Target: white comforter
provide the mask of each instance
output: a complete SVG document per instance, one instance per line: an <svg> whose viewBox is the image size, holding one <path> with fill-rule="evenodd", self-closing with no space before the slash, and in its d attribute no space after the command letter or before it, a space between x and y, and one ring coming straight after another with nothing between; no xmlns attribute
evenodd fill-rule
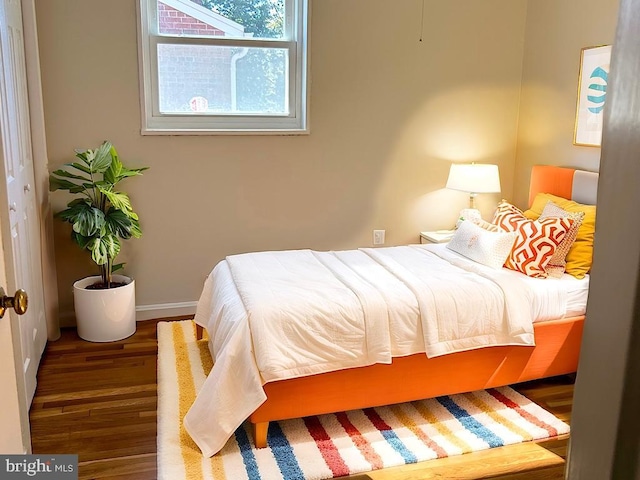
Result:
<svg viewBox="0 0 640 480"><path fill-rule="evenodd" d="M206 281L197 309L195 321L208 330L214 366L183 423L206 457L219 451L238 426L266 399L262 386L266 382L378 363L390 363L392 357L424 352L430 357L494 345L533 345L533 314L551 318L563 316L566 299L557 294L542 302L536 302L530 289L507 270L494 270L463 258L438 246L417 245L335 252L295 251L254 253L232 256L218 264Z"/></svg>

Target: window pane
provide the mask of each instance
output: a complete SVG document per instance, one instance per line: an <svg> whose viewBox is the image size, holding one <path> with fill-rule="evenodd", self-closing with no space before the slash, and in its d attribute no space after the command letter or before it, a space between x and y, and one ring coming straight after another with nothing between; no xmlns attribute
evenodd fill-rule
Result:
<svg viewBox="0 0 640 480"><path fill-rule="evenodd" d="M159 102L160 113L191 113L198 112L214 114L251 113L264 114L289 114L286 92L288 73L288 51L284 49L158 44Z"/></svg>
<svg viewBox="0 0 640 480"><path fill-rule="evenodd" d="M222 36L238 38L242 37L265 38L284 38L284 26L285 0L157 0L157 6L158 30L160 34L186 36Z"/></svg>

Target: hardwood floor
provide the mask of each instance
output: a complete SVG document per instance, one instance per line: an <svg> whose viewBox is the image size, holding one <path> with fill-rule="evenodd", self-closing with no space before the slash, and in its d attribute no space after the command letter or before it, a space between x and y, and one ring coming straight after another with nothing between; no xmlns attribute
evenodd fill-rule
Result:
<svg viewBox="0 0 640 480"><path fill-rule="evenodd" d="M77 453L79 457L79 479L143 480L156 479L156 424L157 394L156 365L157 350L156 321L139 322L136 335L122 341L103 344L86 342L78 338L74 329L64 330L60 340L48 344L38 375L38 386L30 414L33 453ZM349 477L358 480L478 479L546 480L563 478L567 441L566 437L537 443L532 442L379 471ZM574 382L569 377L559 377L518 385L516 389L566 422L570 420Z"/></svg>
<svg viewBox="0 0 640 480"><path fill-rule="evenodd" d="M156 321L138 322L137 331L131 338L111 343L92 343L81 340L74 329L64 329L60 340L48 344L39 369L37 389L30 413L33 453L70 453L79 455L79 478L84 479L98 478L151 480L156 478L156 430L157 390L156 360L157 352Z"/></svg>

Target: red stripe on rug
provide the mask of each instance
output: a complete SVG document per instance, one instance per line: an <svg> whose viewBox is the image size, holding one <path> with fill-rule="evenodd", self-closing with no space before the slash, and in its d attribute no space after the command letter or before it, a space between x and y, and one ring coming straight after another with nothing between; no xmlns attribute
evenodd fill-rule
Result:
<svg viewBox="0 0 640 480"><path fill-rule="evenodd" d="M487 392L506 406L514 410L523 418L533 424L545 430L549 433L549 436L558 436L557 430L552 426L539 419L525 410L519 405L511 400L500 392L494 389L488 389Z"/></svg>
<svg viewBox="0 0 640 480"><path fill-rule="evenodd" d="M366 461L371 465L373 469L378 469L383 468L384 465L382 459L375 451L369 442L363 437L361 433L351 422L345 412L340 412L335 414L337 419L351 439L354 444L360 451L363 455Z"/></svg>
<svg viewBox="0 0 640 480"><path fill-rule="evenodd" d="M362 410L375 427L380 431L389 431L393 430L379 415L373 408L367 408Z"/></svg>
<svg viewBox="0 0 640 480"><path fill-rule="evenodd" d="M334 477L349 475L351 473L341 456L338 449L333 442L323 426L320 422L317 416L304 417L305 424L310 434L316 443L319 450L327 465L332 472Z"/></svg>

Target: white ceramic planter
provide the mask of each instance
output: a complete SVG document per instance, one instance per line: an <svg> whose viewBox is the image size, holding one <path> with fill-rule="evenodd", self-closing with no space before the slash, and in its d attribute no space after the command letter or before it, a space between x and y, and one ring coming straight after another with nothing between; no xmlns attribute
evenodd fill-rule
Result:
<svg viewBox="0 0 640 480"><path fill-rule="evenodd" d="M136 326L135 293L135 282L128 277L120 275L113 275L113 282L124 282L128 284L117 288L98 290L87 290L85 287L101 280L100 276L87 277L74 283L74 305L76 317L78 335L85 340L95 342L107 342L121 340L135 334Z"/></svg>

